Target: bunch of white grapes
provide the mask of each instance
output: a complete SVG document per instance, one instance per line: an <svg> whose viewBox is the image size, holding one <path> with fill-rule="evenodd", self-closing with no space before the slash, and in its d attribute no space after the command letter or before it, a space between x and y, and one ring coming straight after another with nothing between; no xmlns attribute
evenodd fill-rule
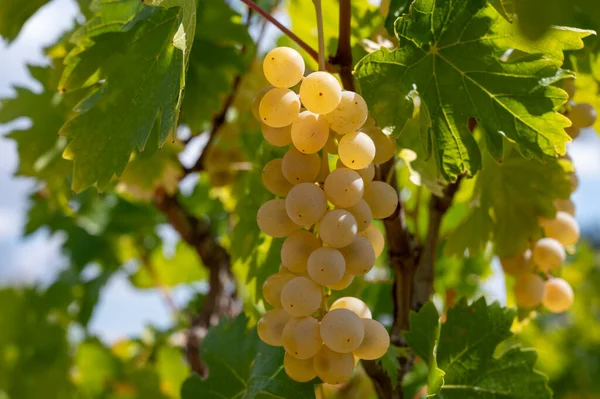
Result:
<svg viewBox="0 0 600 399"><path fill-rule="evenodd" d="M396 151L394 141L374 125L364 126L369 117L366 103L358 93L343 90L337 79L327 72L314 72L304 78L305 64L299 53L291 48L279 47L267 53L263 66L265 77L274 86L260 93L255 100L253 111L262 123L262 132L265 140L273 146L289 148L283 158L270 160L263 169L262 180L266 188L277 197L261 205L257 215L257 223L262 232L272 237L285 238L282 248L280 271L267 279L263 286L264 300L274 308L266 312L258 324L258 335L266 344L285 347L284 368L289 377L300 382L310 381L317 376L326 383L339 384L349 380L359 359L377 359L385 354L390 344L390 338L384 326L372 319L370 310L360 299L345 296L328 307L329 290L341 290L349 286L355 276L363 276L371 270L384 248L384 237L371 220L385 218L395 213L398 203L398 192L386 182L374 181L375 165L391 159ZM337 167L330 173L329 162L337 155ZM299 85L299 94L290 89Z"/></svg>
<svg viewBox="0 0 600 399"><path fill-rule="evenodd" d="M563 278L553 277L550 273L561 267L565 261L566 255L565 249L574 246L579 239L580 233L579 225L574 217L575 208L571 200L560 200L555 203L557 210L555 219L540 219L540 225L545 236L535 242L532 249L528 249L514 256L500 259L505 273L516 276L516 282L514 288L515 298L518 305L524 308L533 308L543 304L545 308L554 313L560 313L569 309L573 305L574 294L570 285Z"/></svg>
<svg viewBox="0 0 600 399"><path fill-rule="evenodd" d="M575 139L580 135L581 129L591 127L596 121L597 117L597 113L594 107L588 103L574 103L573 101L569 101L565 114L570 120L572 124L571 126L565 129L566 133L573 139ZM574 80L570 79L565 82L563 87L571 100L575 96L576 90Z"/></svg>

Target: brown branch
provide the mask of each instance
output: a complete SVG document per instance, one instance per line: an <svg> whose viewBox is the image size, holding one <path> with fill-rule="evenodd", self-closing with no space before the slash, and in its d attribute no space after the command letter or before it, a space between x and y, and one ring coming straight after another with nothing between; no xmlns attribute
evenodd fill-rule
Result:
<svg viewBox="0 0 600 399"><path fill-rule="evenodd" d="M355 91L355 85L353 73L353 66L351 42L351 0L340 0L339 13L339 34L337 51L335 56L330 59L331 64L340 66L340 72L339 70L343 85L346 90Z"/></svg>
<svg viewBox="0 0 600 399"><path fill-rule="evenodd" d="M207 377L207 370L200 357L199 346L209 327L216 324L224 316L234 318L243 308L235 290L234 279L231 270L231 261L228 253L216 240L211 234L209 224L189 214L175 196L171 196L160 188L155 194L155 206L164 213L170 223L178 232L183 240L195 249L202 260L204 265L209 271L210 289L204 301L203 307L199 314L193 319L187 337L186 353L191 369L203 377Z"/></svg>
<svg viewBox="0 0 600 399"><path fill-rule="evenodd" d="M164 301L166 305L174 316L175 315L180 312L179 311L178 307L172 296L170 291L168 287L161 282L151 261L147 250L142 246L144 244L138 243L139 247L140 257L143 267L146 271L151 279L154 286L160 291Z"/></svg>
<svg viewBox="0 0 600 399"><path fill-rule="evenodd" d="M435 263L437 255L437 249L441 224L443 217L451 205L454 197L459 188L461 179L460 178L455 182L451 183L445 188L443 197L439 197L432 194L429 204L429 217L427 235L422 250L418 268L415 276L414 291L412 306L414 310L420 309L431 297L433 293L433 286L435 274Z"/></svg>

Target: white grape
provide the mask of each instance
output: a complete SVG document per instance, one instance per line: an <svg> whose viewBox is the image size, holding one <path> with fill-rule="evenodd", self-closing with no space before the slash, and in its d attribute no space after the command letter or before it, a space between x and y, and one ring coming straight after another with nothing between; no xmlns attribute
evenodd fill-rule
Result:
<svg viewBox="0 0 600 399"><path fill-rule="evenodd" d="M335 209L326 213L320 221L318 227L319 236L324 243L334 248L341 248L350 244L354 239L357 233L358 229L356 220L352 214L345 210L339 209Z"/></svg>
<svg viewBox="0 0 600 399"><path fill-rule="evenodd" d="M261 127L261 132L265 140L270 144L276 147L284 147L292 144L291 129L292 125L288 125L283 127L271 127L262 122Z"/></svg>
<svg viewBox="0 0 600 399"><path fill-rule="evenodd" d="M342 93L340 102L336 108L331 112L325 115L332 130L338 133L343 134L356 131L361 128L367 119L368 115L368 110L367 105L363 98L357 93L350 91L344 91Z"/></svg>
<svg viewBox="0 0 600 399"><path fill-rule="evenodd" d="M320 349L323 344L320 334L320 327L319 323L315 318L308 316L309 317L292 318L286 325L282 333L282 344L287 353L299 359L308 359L313 357Z"/></svg>
<svg viewBox="0 0 600 399"><path fill-rule="evenodd" d="M340 384L346 382L352 375L355 365L354 357L352 353L338 353L324 346L323 346L319 352L313 359L313 365L318 377L323 381L329 384Z"/></svg>
<svg viewBox="0 0 600 399"><path fill-rule="evenodd" d="M365 168L361 169L357 169L356 172L360 175L364 182L365 186L369 184L373 181L375 174L375 165L371 164Z"/></svg>
<svg viewBox="0 0 600 399"><path fill-rule="evenodd" d="M338 168L331 173L325 180L324 189L328 200L334 205L338 207L347 208L354 206L361 200L364 192L364 183L361 177L356 171L346 168Z"/></svg>
<svg viewBox="0 0 600 399"><path fill-rule="evenodd" d="M321 160L318 154L303 154L294 148L290 148L283 158L282 165L282 172L285 177L290 183L295 184L306 182L314 182L318 175L321 168Z"/></svg>
<svg viewBox="0 0 600 399"><path fill-rule="evenodd" d="M571 215L571 216L575 216L575 206L573 202L569 199L560 199L555 201L555 207L557 211L560 211L565 212Z"/></svg>
<svg viewBox="0 0 600 399"><path fill-rule="evenodd" d="M361 235L357 235L350 245L340 249L341 252L346 262L346 270L355 276L364 275L372 269L375 263L376 258L374 250L369 240Z"/></svg>
<svg viewBox="0 0 600 399"><path fill-rule="evenodd" d="M272 237L278 238L285 237L289 235L300 228L300 226L294 223L289 217L286 211L285 204L285 200L281 199L273 199L263 204L259 209L257 215L257 224L262 232Z"/></svg>
<svg viewBox="0 0 600 399"><path fill-rule="evenodd" d="M363 198L368 204L372 211L373 217L376 219L383 219L392 215L397 208L399 199L397 191L390 185L384 182L378 181L374 181L365 188Z"/></svg>
<svg viewBox="0 0 600 399"><path fill-rule="evenodd" d="M320 307L322 296L322 290L320 286L306 277L300 276L301 277L296 277L284 285L281 294L281 301L284 309L293 316L298 317L303 317L308 316L317 311Z"/></svg>
<svg viewBox="0 0 600 399"><path fill-rule="evenodd" d="M597 118L597 114L595 108L591 104L585 103L578 103L572 107L568 115L569 118L572 122L574 127L581 128L586 128L592 126L595 122Z"/></svg>
<svg viewBox="0 0 600 399"><path fill-rule="evenodd" d="M344 275L346 268L346 262L340 251L333 248L323 247L312 252L308 258L307 269L308 273L312 280L322 285L328 285L338 283Z"/></svg>
<svg viewBox="0 0 600 399"><path fill-rule="evenodd" d="M327 72L318 71L310 74L304 79L300 87L300 97L304 106L310 111L319 114L326 114L334 110L339 104L341 100L342 94L341 86L335 77Z"/></svg>
<svg viewBox="0 0 600 399"><path fill-rule="evenodd" d="M376 151L375 145L370 137L366 133L360 132L349 133L345 135L339 140L338 149L338 153L341 160L345 166L354 170L367 168L374 158Z"/></svg>
<svg viewBox="0 0 600 399"><path fill-rule="evenodd" d="M259 106L259 113L262 122L271 127L283 127L289 125L295 121L300 111L300 101L297 94L291 90L283 88L273 88L264 95Z"/></svg>
<svg viewBox="0 0 600 399"><path fill-rule="evenodd" d="M301 360L294 357L287 353L284 356L284 369L287 375L293 380L299 382L307 382L317 377L316 371L315 371L312 358L306 359Z"/></svg>
<svg viewBox="0 0 600 399"><path fill-rule="evenodd" d="M277 47L267 53L263 62L263 72L269 83L277 87L284 88L288 88L297 85L303 77L305 70L305 64L301 55L294 49L287 47Z"/></svg>
<svg viewBox="0 0 600 399"><path fill-rule="evenodd" d="M285 201L286 210L288 215L293 222L299 225L306 226L312 225L319 221L327 211L327 199L323 190L318 186L312 183L301 183L291 188Z"/></svg>
<svg viewBox="0 0 600 399"><path fill-rule="evenodd" d="M385 240L382 233L376 225L372 224L368 228L359 234L363 236L368 239L372 246L374 250L376 257L379 257L383 251L385 247Z"/></svg>
<svg viewBox="0 0 600 399"><path fill-rule="evenodd" d="M376 320L367 319L363 318L362 320L365 332L363 340L359 347L354 351L354 355L362 359L369 360L373 360L381 358L387 351L390 345L390 337L384 326Z"/></svg>
<svg viewBox="0 0 600 399"><path fill-rule="evenodd" d="M315 235L308 231L304 230L300 230L293 233L285 239L281 249L281 257L283 265L290 271L294 273L303 273L307 272L307 264L310 254L317 249L321 247L321 242Z"/></svg>
<svg viewBox="0 0 600 399"><path fill-rule="evenodd" d="M365 303L359 299L354 297L342 297L333 302L330 308L330 310L341 308L349 310L355 313L359 318L364 319L371 319L372 315L371 311Z"/></svg>
<svg viewBox="0 0 600 399"><path fill-rule="evenodd" d="M559 241L552 238L542 238L536 242L532 254L532 260L541 270L546 271L558 268L564 263L566 256L564 248Z"/></svg>
<svg viewBox="0 0 600 399"><path fill-rule="evenodd" d="M518 276L514 288L515 298L518 305L524 308L532 308L538 306L542 301L544 295L545 283L543 279L537 275L532 273L526 273Z"/></svg>
<svg viewBox="0 0 600 399"><path fill-rule="evenodd" d="M561 313L570 309L574 301L574 292L570 285L562 278L550 278L545 285L545 291L542 303L549 310L554 313Z"/></svg>
<svg viewBox="0 0 600 399"><path fill-rule="evenodd" d="M267 278L263 284L262 289L263 296L266 302L275 307L281 307L281 292L284 285L289 281L295 277L292 273L275 273Z"/></svg>
<svg viewBox="0 0 600 399"><path fill-rule="evenodd" d="M267 344L273 346L282 346L282 333L285 326L287 324L291 317L283 308L276 308L265 313L259 321L258 320L257 329L258 335L261 340Z"/></svg>
<svg viewBox="0 0 600 399"><path fill-rule="evenodd" d="M345 289L350 286L354 279L354 275L350 273L346 272L340 281L336 283L327 285L327 287L333 290L339 291Z"/></svg>
<svg viewBox="0 0 600 399"><path fill-rule="evenodd" d="M365 128L361 131L365 133L372 139L375 146L376 150L374 158L372 162L375 164L380 164L384 163L390 159L395 155L396 151L396 143L394 139L387 135L379 128L371 127L373 128Z"/></svg>
<svg viewBox="0 0 600 399"><path fill-rule="evenodd" d="M261 122L261 119L259 111L260 103L265 94L273 88L274 87L270 86L262 89L256 94L253 100L251 110L254 117L257 121Z"/></svg>
<svg viewBox="0 0 600 399"><path fill-rule="evenodd" d="M560 242L564 246L568 246L575 245L579 239L580 233L580 228L575 218L568 213L560 211L558 211L554 219L542 219L540 223L544 230L545 235L548 237L553 238Z"/></svg>
<svg viewBox="0 0 600 399"><path fill-rule="evenodd" d="M523 273L531 271L533 265L531 261L532 254L531 250L527 249L527 250L522 251L513 256L500 258L501 265L505 273L511 275L516 276Z"/></svg>
<svg viewBox="0 0 600 399"><path fill-rule="evenodd" d="M330 311L325 315L321 321L320 328L320 334L325 345L332 350L339 353L349 353L357 349L363 340L365 331L361 319L353 312L347 309L339 308Z"/></svg>
<svg viewBox="0 0 600 399"><path fill-rule="evenodd" d="M349 212L354 216L357 222L358 231L359 233L366 230L371 224L372 216L372 212L368 204L364 199L360 199L355 205L346 209Z"/></svg>
<svg viewBox="0 0 600 399"><path fill-rule="evenodd" d="M284 197L286 196L293 186L284 176L282 170L282 158L277 158L268 162L263 169L261 176L263 184L268 191L277 196Z"/></svg>
<svg viewBox="0 0 600 399"><path fill-rule="evenodd" d="M291 140L297 150L303 153L310 154L315 153L322 149L325 145L329 136L329 127L327 121L324 116L313 113L309 111L304 111L299 114L297 119L291 124Z"/></svg>

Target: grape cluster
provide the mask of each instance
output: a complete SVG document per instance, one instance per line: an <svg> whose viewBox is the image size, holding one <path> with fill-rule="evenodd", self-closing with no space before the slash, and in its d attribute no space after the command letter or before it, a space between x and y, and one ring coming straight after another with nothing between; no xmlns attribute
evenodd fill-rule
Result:
<svg viewBox="0 0 600 399"><path fill-rule="evenodd" d="M347 288L356 276L363 276L371 270L384 247L384 239L378 228L370 223L372 219L383 219L393 214L398 204L398 193L386 182L374 181L375 165L390 160L395 152L395 142L372 123L365 125L369 117L366 103L359 94L349 91L343 91L337 79L327 72L313 72L304 78L305 64L299 53L291 48L280 47L272 50L266 55L263 66L264 75L273 86L259 93L253 105L253 113L262 123L262 134L267 142L276 147L289 147L283 158L273 159L265 165L262 174L263 185L278 198L263 203L257 214L257 223L262 232L272 237L285 238L281 252L282 263L279 272L267 278L263 286L264 300L274 308L266 312L258 324L258 335L266 344L285 347L284 368L289 377L302 383L318 377L326 383L339 384L349 379L359 359L377 359L385 354L390 344L390 338L384 326L372 319L370 310L361 300L351 297L340 298L328 307L329 291ZM330 172L329 162L338 157L336 169ZM292 88L299 84L299 95Z"/></svg>

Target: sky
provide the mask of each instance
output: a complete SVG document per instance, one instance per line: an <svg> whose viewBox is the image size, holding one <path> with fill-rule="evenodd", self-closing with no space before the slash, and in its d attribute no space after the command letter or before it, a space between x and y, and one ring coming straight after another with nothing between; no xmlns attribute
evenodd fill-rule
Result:
<svg viewBox="0 0 600 399"><path fill-rule="evenodd" d="M34 186L33 180L12 177L19 163L15 144L2 136L16 126L27 126L28 121L20 120L13 124L0 126L0 251L3 261L0 265L0 285L20 283L48 283L66 262L60 253L61 235L50 236L47 231L40 231L28 238L23 238L22 234L27 208L27 198ZM26 24L17 39L9 45L0 39L0 98L13 96L13 86L24 86L35 90L39 88L27 73L26 64L47 64L41 49L53 42L80 17L75 0L53 0L37 12ZM150 324L163 328L170 324L171 316L159 293L153 290L138 291L132 287L123 272L111 279L103 291L97 308L90 323L90 330L109 342L127 336L139 334L145 325ZM574 161L580 181L580 186L573 197L577 207L577 218L584 229L600 229L600 207L597 202L600 197L600 136L590 130L585 132L573 143L569 145L569 151ZM189 296L189 289L182 287L173 290L172 294L178 304L184 304ZM174 241L176 234L168 228L161 230L164 236ZM488 282L488 288L499 284L497 280ZM274 36L275 32L271 28L268 36ZM190 157L190 150L183 156Z"/></svg>

